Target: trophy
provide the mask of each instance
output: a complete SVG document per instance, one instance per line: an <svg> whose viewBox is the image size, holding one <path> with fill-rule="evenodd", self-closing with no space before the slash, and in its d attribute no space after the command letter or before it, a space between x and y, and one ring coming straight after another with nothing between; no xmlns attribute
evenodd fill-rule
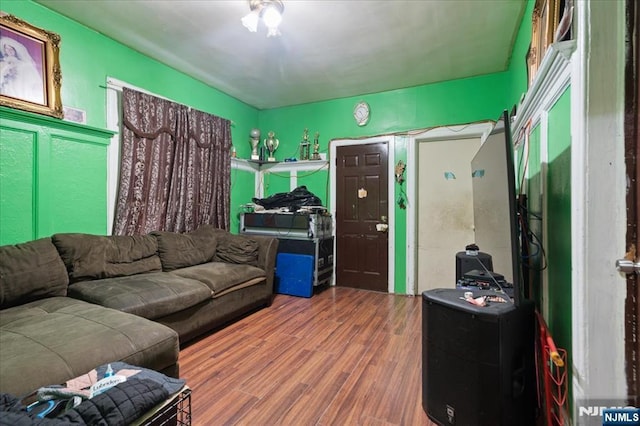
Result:
<svg viewBox="0 0 640 426"><path fill-rule="evenodd" d="M300 144L300 160L309 160L309 156L310 142L308 138L308 129L305 128L302 142Z"/></svg>
<svg viewBox="0 0 640 426"><path fill-rule="evenodd" d="M315 135L314 143L313 148L313 153L312 160L320 160L319 147L319 132L316 132Z"/></svg>
<svg viewBox="0 0 640 426"><path fill-rule="evenodd" d="M250 143L252 148L251 155L251 160L259 160L258 147L258 146L260 142L260 130L256 128L255 128L250 131L250 138L251 136Z"/></svg>
<svg viewBox="0 0 640 426"><path fill-rule="evenodd" d="M278 148L279 144L279 140L275 138L275 134L272 130L268 132L268 136L269 137L264 140L264 145L267 150L268 150L269 154L269 156L267 160L269 162L275 162L276 160L274 156L274 151Z"/></svg>

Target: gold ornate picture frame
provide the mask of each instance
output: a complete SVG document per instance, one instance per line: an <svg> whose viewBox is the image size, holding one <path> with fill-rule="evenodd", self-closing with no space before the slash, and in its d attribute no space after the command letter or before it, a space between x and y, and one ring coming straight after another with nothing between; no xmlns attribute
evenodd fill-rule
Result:
<svg viewBox="0 0 640 426"><path fill-rule="evenodd" d="M532 16L532 35L530 47L527 53L527 59L528 80L530 86L533 81L547 49L554 41L554 37L560 18L560 7L564 0L536 0Z"/></svg>
<svg viewBox="0 0 640 426"><path fill-rule="evenodd" d="M59 54L60 36L54 33L34 26L12 15L5 14L0 17L0 105L60 118L64 117L61 96L61 71L59 61Z"/></svg>

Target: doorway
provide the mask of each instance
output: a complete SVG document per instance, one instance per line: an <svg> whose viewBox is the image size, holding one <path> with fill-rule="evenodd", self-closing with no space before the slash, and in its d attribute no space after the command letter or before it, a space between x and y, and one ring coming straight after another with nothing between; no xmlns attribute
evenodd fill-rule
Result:
<svg viewBox="0 0 640 426"><path fill-rule="evenodd" d="M394 157L394 136L368 138L360 140L335 140L331 142L330 153L332 160L330 165L331 193L331 206L335 224L335 244L334 283L338 286L343 286L383 292L394 293L394 282L393 243L395 234L393 229L394 217L393 207L389 200L390 176L394 175L389 169Z"/></svg>
<svg viewBox="0 0 640 426"><path fill-rule="evenodd" d="M407 203L407 294L418 294L433 288L455 288L455 254L473 241L473 224L471 178L471 161L480 145L480 141L489 134L494 124L491 120L482 122L433 128L410 137L407 143L407 191L409 199L417 201ZM446 210L452 210L447 206L454 206L455 214L448 214Z"/></svg>
<svg viewBox="0 0 640 426"><path fill-rule="evenodd" d="M454 288L456 283L455 254L464 250L465 246L475 242L473 221L473 198L471 172L471 161L480 146L480 137L473 138L429 141L418 141L418 190L417 252L418 293L437 288Z"/></svg>

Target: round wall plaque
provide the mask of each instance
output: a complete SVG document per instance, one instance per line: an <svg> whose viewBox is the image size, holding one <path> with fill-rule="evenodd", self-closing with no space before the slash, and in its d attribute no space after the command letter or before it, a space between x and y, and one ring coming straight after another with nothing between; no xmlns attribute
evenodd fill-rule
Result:
<svg viewBox="0 0 640 426"><path fill-rule="evenodd" d="M369 120L370 116L370 107L366 102L362 101L355 106L353 114L356 122L359 126L363 126L367 124Z"/></svg>

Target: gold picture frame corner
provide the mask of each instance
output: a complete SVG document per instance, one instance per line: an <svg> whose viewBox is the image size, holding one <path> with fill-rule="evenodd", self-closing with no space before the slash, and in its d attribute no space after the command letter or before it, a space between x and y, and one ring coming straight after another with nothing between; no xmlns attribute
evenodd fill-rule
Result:
<svg viewBox="0 0 640 426"><path fill-rule="evenodd" d="M0 105L21 110L50 116L62 119L64 114L61 96L62 74L59 57L61 39L58 34L35 26L11 14L0 13L0 59L2 63L0 79Z"/></svg>

